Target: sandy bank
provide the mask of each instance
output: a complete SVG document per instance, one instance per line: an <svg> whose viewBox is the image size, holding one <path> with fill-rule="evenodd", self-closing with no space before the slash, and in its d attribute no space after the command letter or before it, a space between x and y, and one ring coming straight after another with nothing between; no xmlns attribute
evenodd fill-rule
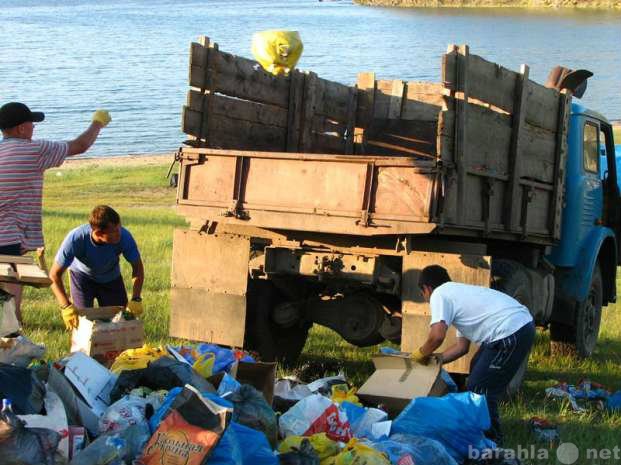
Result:
<svg viewBox="0 0 621 465"><path fill-rule="evenodd" d="M511 8L552 8L601 9L621 9L621 0L354 0L354 2L362 5L375 6L383 6L413 8L427 7L434 8L444 7L451 8L500 8L504 7Z"/></svg>
<svg viewBox="0 0 621 465"><path fill-rule="evenodd" d="M89 168L104 167L108 167L158 165L163 165L172 163L174 156L174 152L162 154L137 154L113 156L97 157L81 156L68 158L65 162L59 169L73 169L89 167Z"/></svg>

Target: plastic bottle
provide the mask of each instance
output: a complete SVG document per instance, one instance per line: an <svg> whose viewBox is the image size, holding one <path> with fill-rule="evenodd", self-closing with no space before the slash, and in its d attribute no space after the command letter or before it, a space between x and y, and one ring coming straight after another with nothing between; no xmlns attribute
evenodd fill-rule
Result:
<svg viewBox="0 0 621 465"><path fill-rule="evenodd" d="M2 401L2 411L1 411L3 415L6 415L10 413L12 414L13 413L12 404L11 400L7 398L3 398Z"/></svg>

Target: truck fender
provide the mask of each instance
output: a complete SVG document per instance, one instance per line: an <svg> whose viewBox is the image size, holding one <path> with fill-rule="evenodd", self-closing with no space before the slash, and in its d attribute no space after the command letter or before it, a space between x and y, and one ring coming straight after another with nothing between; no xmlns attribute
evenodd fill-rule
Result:
<svg viewBox="0 0 621 465"><path fill-rule="evenodd" d="M569 273L563 274L560 285L563 295L580 302L587 298L595 265L599 257L604 285L604 303L614 302L616 298L616 268L617 246L614 234L609 228L599 226L594 227L582 243L576 264Z"/></svg>

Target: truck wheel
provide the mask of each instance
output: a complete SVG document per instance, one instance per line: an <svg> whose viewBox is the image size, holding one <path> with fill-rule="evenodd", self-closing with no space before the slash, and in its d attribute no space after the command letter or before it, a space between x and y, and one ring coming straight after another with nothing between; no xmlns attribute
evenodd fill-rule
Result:
<svg viewBox="0 0 621 465"><path fill-rule="evenodd" d="M304 347L311 324L300 322L287 328L280 328L271 319L273 308L284 303L285 298L271 282L260 280L250 280L248 285L247 302L246 347L259 353L263 361L278 361L287 366L291 366L296 362Z"/></svg>
<svg viewBox="0 0 621 465"><path fill-rule="evenodd" d="M491 287L512 297L530 310L532 306L533 299L531 285L528 275L523 269L523 265L515 261L502 259L494 259L492 262L492 280ZM506 389L506 397L510 398L516 395L520 390L524 380L528 364L528 355L510 382Z"/></svg>
<svg viewBox="0 0 621 465"><path fill-rule="evenodd" d="M551 352L552 355L577 355L584 358L590 357L594 351L597 341L601 320L603 297L603 285L601 271L598 263L594 270L588 295L586 299L578 304L576 308L576 315L575 326L561 323L552 322L550 326Z"/></svg>

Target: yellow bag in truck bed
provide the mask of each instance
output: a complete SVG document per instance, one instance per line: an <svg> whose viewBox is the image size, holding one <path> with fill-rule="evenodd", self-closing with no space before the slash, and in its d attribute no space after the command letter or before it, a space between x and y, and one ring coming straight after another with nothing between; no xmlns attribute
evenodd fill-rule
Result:
<svg viewBox="0 0 621 465"><path fill-rule="evenodd" d="M298 31L286 31L270 30L254 33L252 39L252 53L254 57L266 71L278 76L288 74L296 65L303 51L303 44Z"/></svg>

